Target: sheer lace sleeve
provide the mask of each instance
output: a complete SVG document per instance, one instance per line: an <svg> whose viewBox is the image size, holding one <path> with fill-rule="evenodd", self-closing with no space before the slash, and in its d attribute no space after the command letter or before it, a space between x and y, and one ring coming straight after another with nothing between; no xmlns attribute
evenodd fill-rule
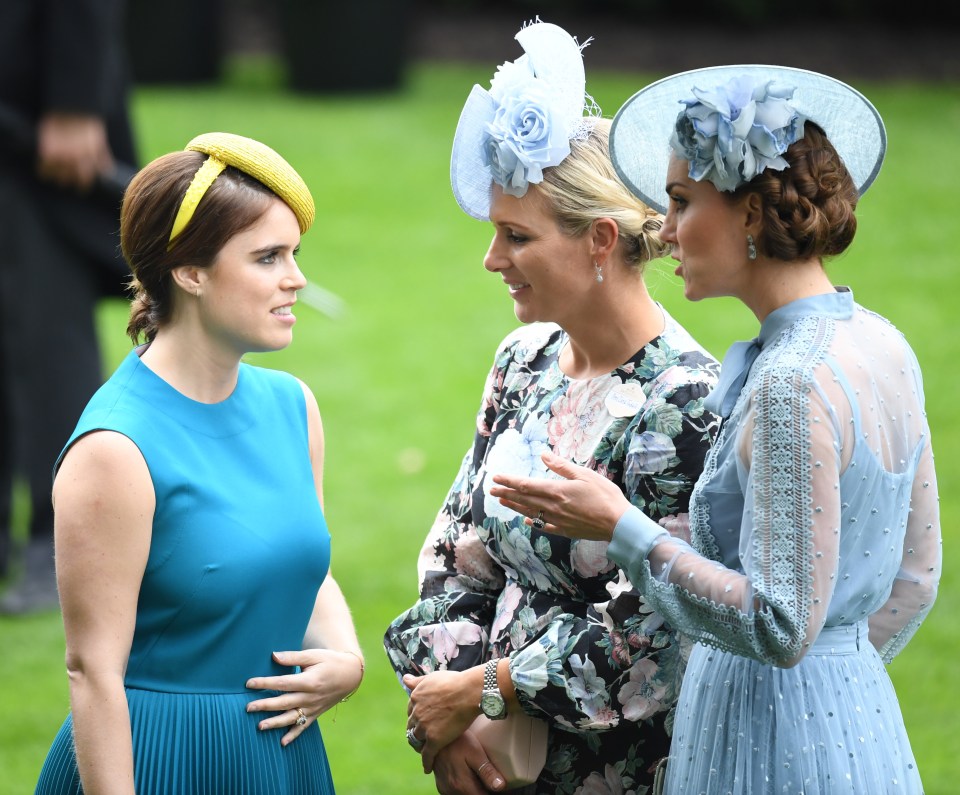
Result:
<svg viewBox="0 0 960 795"><path fill-rule="evenodd" d="M768 375L761 383L745 421L736 430L737 463L747 503L739 529L741 570L732 569L698 554L685 542L643 524L635 515L618 528L611 550L617 561L625 552L632 559L625 562L631 577L644 580L644 588L668 620L701 642L781 666L796 664L822 625L836 573L840 503L837 485L839 474L838 429L820 395L796 373ZM645 545L650 548L649 560L639 555ZM640 542L639 551L630 548Z"/></svg>
<svg viewBox="0 0 960 795"><path fill-rule="evenodd" d="M929 431L924 420L924 441L911 491L910 510L899 568L889 597L883 606L869 618L870 640L879 651L884 661L889 663L904 648L932 607L936 598L942 567L942 544L937 483L932 448L929 441Z"/></svg>

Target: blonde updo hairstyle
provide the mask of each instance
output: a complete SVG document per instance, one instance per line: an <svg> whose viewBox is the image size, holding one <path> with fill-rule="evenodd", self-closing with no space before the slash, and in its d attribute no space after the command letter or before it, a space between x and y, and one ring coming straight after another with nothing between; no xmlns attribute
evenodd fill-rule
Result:
<svg viewBox="0 0 960 795"><path fill-rule="evenodd" d="M627 262L641 269L649 261L664 256L670 248L659 237L663 217L632 194L619 179L612 165L609 147L610 119L592 119L592 128L584 139L570 141L571 153L558 165L544 169L544 177L537 187L546 199L561 229L573 238L587 232L596 219L608 217L616 221Z"/></svg>
<svg viewBox="0 0 960 795"><path fill-rule="evenodd" d="M760 197L763 207L763 228L756 242L757 249L768 257L788 261L835 256L845 251L854 238L857 227L855 212L859 196L855 183L833 145L819 126L810 120L805 122L804 136L789 147L784 155L790 167L779 171L768 169L729 195L736 199L753 192Z"/></svg>
<svg viewBox="0 0 960 795"><path fill-rule="evenodd" d="M200 152L180 151L161 156L149 164L136 175L125 192L121 210L120 236L122 253L132 273L128 286L132 298L127 333L136 345L142 337L148 342L153 340L159 328L171 318L173 307L172 271L180 266L210 267L225 244L236 234L252 226L265 213L276 194L260 182L234 167L227 167L213 182L201 199L189 223L171 244L170 237L175 216L196 172L208 155Z"/></svg>

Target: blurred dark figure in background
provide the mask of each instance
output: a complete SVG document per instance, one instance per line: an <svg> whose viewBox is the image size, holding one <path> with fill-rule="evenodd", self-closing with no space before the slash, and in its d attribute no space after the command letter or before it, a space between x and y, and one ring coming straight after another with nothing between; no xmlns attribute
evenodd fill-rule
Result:
<svg viewBox="0 0 960 795"><path fill-rule="evenodd" d="M119 208L125 169L117 164L132 164L135 158L126 100L128 82L123 39L124 0L3 0L0 4L0 577L19 575L0 600L0 613L28 613L58 606L53 562L51 489L53 465L85 404L102 382L94 318L95 303L102 295L122 295L125 268L119 254ZM17 477L28 484L30 497L29 539L18 564L11 544L11 490Z"/></svg>

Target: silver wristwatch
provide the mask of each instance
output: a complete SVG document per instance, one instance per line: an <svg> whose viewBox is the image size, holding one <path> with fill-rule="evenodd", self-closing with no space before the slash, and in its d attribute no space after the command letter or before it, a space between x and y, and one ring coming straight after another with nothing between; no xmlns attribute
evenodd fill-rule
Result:
<svg viewBox="0 0 960 795"><path fill-rule="evenodd" d="M479 706L483 714L490 720L499 720L507 717L506 703L502 695L497 682L497 668L498 660L492 659L486 663L484 670L483 687Z"/></svg>

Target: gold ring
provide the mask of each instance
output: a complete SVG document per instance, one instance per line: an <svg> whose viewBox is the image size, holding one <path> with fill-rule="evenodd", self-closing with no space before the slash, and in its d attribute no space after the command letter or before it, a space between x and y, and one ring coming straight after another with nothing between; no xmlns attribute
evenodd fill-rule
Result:
<svg viewBox="0 0 960 795"><path fill-rule="evenodd" d="M307 717L302 708L297 708L298 716L296 720L296 725L301 726L305 725L308 721Z"/></svg>
<svg viewBox="0 0 960 795"><path fill-rule="evenodd" d="M539 531L543 531L545 526L545 522L543 518L543 512L541 509L538 513L537 517L533 520L532 525L533 529Z"/></svg>

